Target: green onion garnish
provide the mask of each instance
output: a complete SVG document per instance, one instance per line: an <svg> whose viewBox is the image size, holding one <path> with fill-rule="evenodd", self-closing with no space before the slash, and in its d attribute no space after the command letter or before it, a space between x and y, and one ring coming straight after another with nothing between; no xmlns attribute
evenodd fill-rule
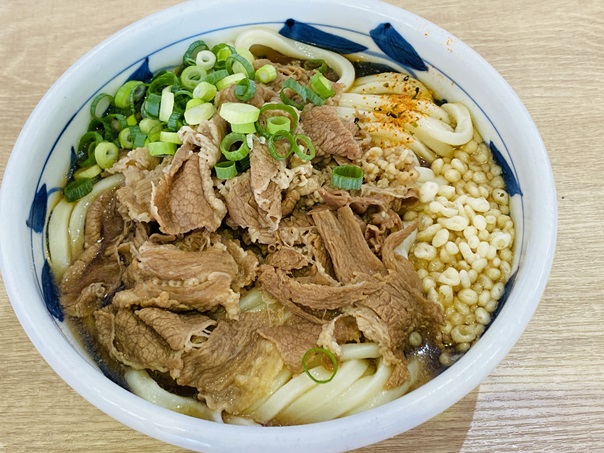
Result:
<svg viewBox="0 0 604 453"><path fill-rule="evenodd" d="M205 42L201 40L198 40L189 45L187 50L183 56L183 65L187 66L196 64L197 56L200 53L209 49L209 48Z"/></svg>
<svg viewBox="0 0 604 453"><path fill-rule="evenodd" d="M133 111L135 103L143 97L146 88L143 82L135 80L130 80L120 87L115 95L114 102L115 106L120 109L129 109Z"/></svg>
<svg viewBox="0 0 604 453"><path fill-rule="evenodd" d="M216 173L216 177L220 179L226 180L231 179L237 175L236 162L232 161L225 161L217 163L214 167Z"/></svg>
<svg viewBox="0 0 604 453"><path fill-rule="evenodd" d="M289 115L291 121L291 125L289 131L293 132L297 129L299 120L298 114L294 108L288 105L279 103L280 104L264 104L260 109L259 115L261 115L265 112L275 110L282 111ZM259 134L265 137L269 137L271 133L267 131L265 127L259 119L256 124L257 130Z"/></svg>
<svg viewBox="0 0 604 453"><path fill-rule="evenodd" d="M221 117L231 124L244 124L256 122L258 120L261 110L253 105L233 102L222 103L219 113Z"/></svg>
<svg viewBox="0 0 604 453"><path fill-rule="evenodd" d="M97 132L89 131L82 136L78 144L78 149L77 153L78 159L78 164L83 167L89 166L95 164L94 155L94 151L97 145L103 141L103 137Z"/></svg>
<svg viewBox="0 0 604 453"><path fill-rule="evenodd" d="M103 141L96 146L94 153L95 159L97 163L102 169L106 169L112 167L117 160L119 149L113 142Z"/></svg>
<svg viewBox="0 0 604 453"><path fill-rule="evenodd" d="M147 117L154 118L158 118L160 110L161 95L154 93L148 93L145 101L143 105L143 114Z"/></svg>
<svg viewBox="0 0 604 453"><path fill-rule="evenodd" d="M164 122L168 121L173 111L174 107L174 94L171 90L171 86L166 86L162 91L159 114L158 117L160 121Z"/></svg>
<svg viewBox="0 0 604 453"><path fill-rule="evenodd" d="M234 92L235 96L241 101L246 102L253 98L256 92L256 83L252 80L248 78L243 78L245 79L240 80L235 87Z"/></svg>
<svg viewBox="0 0 604 453"><path fill-rule="evenodd" d="M207 102L211 101L215 97L217 90L216 86L206 81L202 81L194 88L193 93L193 98L197 99L201 99L202 101Z"/></svg>
<svg viewBox="0 0 604 453"><path fill-rule="evenodd" d="M160 95L166 86L178 85L179 81L177 76L172 72L165 71L163 72L159 72L151 81L148 88L149 93L154 94Z"/></svg>
<svg viewBox="0 0 604 453"><path fill-rule="evenodd" d="M198 83L205 79L207 75L207 70L197 65L193 65L185 68L181 73L180 78L182 86L186 89L192 91L196 87Z"/></svg>
<svg viewBox="0 0 604 453"><path fill-rule="evenodd" d="M232 161L237 161L242 159L249 154L249 148L247 144L246 136L242 133L231 132L225 136L220 145L220 150L227 160ZM240 144L235 150L231 151L232 146L237 144L240 143Z"/></svg>
<svg viewBox="0 0 604 453"><path fill-rule="evenodd" d="M75 180L66 185L63 189L63 193L65 198L68 202L72 202L77 200L83 197L92 191L94 183L94 179L90 178L82 178L84 179Z"/></svg>
<svg viewBox="0 0 604 453"><path fill-rule="evenodd" d="M212 51L208 50L203 50L198 53L195 61L197 65L208 71L213 68L216 62L216 57Z"/></svg>
<svg viewBox="0 0 604 453"><path fill-rule="evenodd" d="M119 134L118 138L120 145L121 148L128 149L132 149L134 145L133 140L132 132L130 128L131 127L127 127L122 130Z"/></svg>
<svg viewBox="0 0 604 453"><path fill-rule="evenodd" d="M360 189L363 181L363 171L360 167L353 165L341 165L333 169L331 183L334 188L348 190L353 190Z"/></svg>
<svg viewBox="0 0 604 453"><path fill-rule="evenodd" d="M335 91L330 81L326 78L320 73L316 72L310 79L309 84L310 88L316 93L323 99L326 99L335 95Z"/></svg>
<svg viewBox="0 0 604 453"><path fill-rule="evenodd" d="M335 376L338 370L338 362L336 356L332 352L328 350L323 348L316 347L308 350L304 355L302 359L302 364L305 372L315 383L322 384L330 382ZM328 379L322 380L316 378L311 374L309 369L308 362L314 360L318 354L327 356L330 360L332 364L333 368L332 374Z"/></svg>
<svg viewBox="0 0 604 453"><path fill-rule="evenodd" d="M247 77L251 79L255 78L255 72L251 63L243 56L235 53L230 55L226 60L225 67L231 74L236 73L243 73Z"/></svg>
<svg viewBox="0 0 604 453"><path fill-rule="evenodd" d="M304 69L309 70L315 70L322 74L326 72L328 68L328 66L326 62L322 59L310 59L305 61L303 65Z"/></svg>
<svg viewBox="0 0 604 453"><path fill-rule="evenodd" d="M102 118L107 112L113 101L113 97L111 95L104 93L99 93L93 100L90 109L90 111L92 118Z"/></svg>
<svg viewBox="0 0 604 453"><path fill-rule="evenodd" d="M216 82L216 89L221 90L225 88L230 85L236 84L240 81L245 79L245 75L241 73L234 73L236 74L231 74L223 78Z"/></svg>
<svg viewBox="0 0 604 453"><path fill-rule="evenodd" d="M316 150L311 140L307 135L302 134L298 134L294 136L293 152L302 160L305 161L309 161L313 159L316 154ZM302 150L298 144L300 140L305 146L306 152Z"/></svg>
<svg viewBox="0 0 604 453"><path fill-rule="evenodd" d="M232 132L234 132L246 134L252 134L256 132L256 128L255 123L247 123L243 124L231 124L231 128Z"/></svg>
<svg viewBox="0 0 604 453"><path fill-rule="evenodd" d="M294 137L292 135L289 131L279 131L268 137L267 144L269 152L274 159L278 161L281 161L287 158L294 151L295 143ZM279 153L276 146L276 142L282 141L284 140L290 144L286 148L284 153Z"/></svg>
<svg viewBox="0 0 604 453"><path fill-rule="evenodd" d="M97 164L91 166L78 169L74 172L73 177L76 180L87 179L91 179L96 177L102 172L102 168Z"/></svg>
<svg viewBox="0 0 604 453"><path fill-rule="evenodd" d="M184 118L186 122L190 125L195 125L199 124L204 121L209 120L213 116L215 109L213 104L209 102L204 102L200 99L193 99L187 103L187 107L184 113ZM200 101L198 102L192 102L194 101Z"/></svg>
<svg viewBox="0 0 604 453"><path fill-rule="evenodd" d="M271 135L279 131L291 131L291 121L288 117L284 116L275 116L267 119L266 124L266 131Z"/></svg>
<svg viewBox="0 0 604 453"><path fill-rule="evenodd" d="M160 134L159 140L162 142L174 143L178 145L182 144L182 142L177 132L161 131Z"/></svg>
<svg viewBox="0 0 604 453"><path fill-rule="evenodd" d="M216 83L229 75L228 71L225 69L221 69L209 73L206 77L205 81L214 85L216 85Z"/></svg>
<svg viewBox="0 0 604 453"><path fill-rule="evenodd" d="M174 155L177 148L177 144L173 143L156 141L158 142L152 142L147 145L149 152L151 156L159 157L163 156Z"/></svg>
<svg viewBox="0 0 604 453"><path fill-rule="evenodd" d="M277 73L275 67L269 64L265 64L256 71L255 76L255 80L261 83L268 83L276 79Z"/></svg>
<svg viewBox="0 0 604 453"><path fill-rule="evenodd" d="M324 105L324 100L313 91L291 78L287 78L283 84L280 93L281 100L286 104L291 105L301 110L303 109L304 105L307 100L316 105ZM286 94L286 89L289 89L295 92L300 98L302 102L297 102Z"/></svg>

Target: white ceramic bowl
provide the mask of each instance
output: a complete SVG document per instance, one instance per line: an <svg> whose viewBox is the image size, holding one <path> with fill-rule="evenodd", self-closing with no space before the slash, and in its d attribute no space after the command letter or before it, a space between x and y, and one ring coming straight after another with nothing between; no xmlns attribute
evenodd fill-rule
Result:
<svg viewBox="0 0 604 453"><path fill-rule="evenodd" d="M442 29L406 11L372 0L356 4L347 0L309 0L289 2L278 0L215 0L184 3L137 22L104 41L74 64L52 87L33 112L14 147L4 177L1 194L0 240L3 278L15 311L28 336L53 369L84 398L122 423L161 440L193 450L208 451L315 451L342 451L382 440L417 426L455 403L479 384L507 354L526 327L542 295L553 259L557 220L554 183L547 154L534 123L515 93L498 73L474 51ZM428 70L414 70L417 77L435 90L439 97L466 102L485 141L498 151L513 200L513 214L517 230L515 273L506 288L504 305L487 331L472 349L448 370L420 388L385 406L360 414L328 422L302 426L261 428L224 425L200 420L162 409L137 397L107 379L77 343L67 328L47 310L44 297L50 290L42 245L48 205L68 168L71 148L86 127L90 101L98 91L113 91L147 61L152 71L175 65L190 41L201 38L215 42L226 39L247 27L259 25L300 34L299 39L324 40L319 32L306 36L308 30L291 24L310 24L315 29L340 37L367 48L362 54L398 69L402 67L387 57L371 36L391 38L395 29L418 54ZM416 67L418 61L402 61Z"/></svg>

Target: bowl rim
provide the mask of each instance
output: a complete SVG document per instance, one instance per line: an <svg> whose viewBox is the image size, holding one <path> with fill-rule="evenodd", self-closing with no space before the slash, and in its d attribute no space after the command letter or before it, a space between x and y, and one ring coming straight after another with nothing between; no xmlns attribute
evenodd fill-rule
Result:
<svg viewBox="0 0 604 453"><path fill-rule="evenodd" d="M1 268L6 290L16 315L33 344L55 372L86 400L120 422L150 436L185 448L215 451L261 445L270 439L276 443L262 451L277 451L286 445L294 451L304 451L313 448L322 451L359 447L382 440L419 425L452 405L473 390L498 364L511 349L525 329L537 306L545 288L553 261L557 230L557 206L553 174L544 144L527 109L503 77L473 49L438 26L404 9L376 0L365 0L362 6L342 0L334 0L330 3L347 8L353 7L371 10L375 8L394 17L420 23L434 32L454 38L458 47L468 54L477 65L493 77L493 81L510 101L510 106L526 121L528 134L542 170L542 185L553 189L542 194L542 202L533 207L538 218L551 220L549 229L535 237L531 247L540 253L527 257L528 263L540 271L529 281L525 278L515 282L527 303L513 314L504 306L499 319L509 319L512 330L502 322L493 324L478 343L451 368L425 385L393 402L372 410L340 419L308 425L254 429L243 426L220 424L196 419L161 408L140 398L112 382L85 360L69 344L48 312L27 310L31 306L21 303L24 294L29 292L21 287L26 270L24 266L13 267L10 257L19 250L10 230L17 220L6 216L15 210L15 200L11 199L10 188L18 184L18 178L12 170L22 158L15 151L26 146L49 101L67 86L73 74L94 60L96 56L131 35L135 35L150 22L169 14L182 14L192 7L210 8L216 5L237 4L237 0L214 0L206 2L192 0L163 10L138 20L104 40L75 62L51 87L32 112L16 142L6 167L0 192L0 236ZM401 425L399 417L405 411L415 413L414 418ZM218 429L226 437L219 443L210 441ZM425 404L434 395L441 395L434 404ZM444 391L454 383L456 392ZM376 428L369 431L364 428L370 423ZM324 450L326 441L333 443ZM307 437L311 426L313 437ZM501 337L507 341L492 341Z"/></svg>

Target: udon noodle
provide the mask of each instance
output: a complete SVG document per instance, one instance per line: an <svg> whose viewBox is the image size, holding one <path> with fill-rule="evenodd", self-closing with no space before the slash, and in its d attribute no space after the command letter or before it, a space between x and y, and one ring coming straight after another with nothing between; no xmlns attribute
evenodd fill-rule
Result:
<svg viewBox="0 0 604 453"><path fill-rule="evenodd" d="M232 43L208 47L203 43L191 47L179 67L155 75L150 82L128 81L93 122L77 160L80 165L51 214L48 227L48 254L66 316L105 372L137 395L169 409L213 421L244 424L285 425L318 422L364 411L395 399L428 381L468 350L488 326L511 272L514 228L502 174L475 128L468 108L459 102L439 102L428 87L408 74L391 72L356 77L354 63L336 53L295 42L268 30L256 29L241 33ZM116 128L113 140L98 137Z"/></svg>

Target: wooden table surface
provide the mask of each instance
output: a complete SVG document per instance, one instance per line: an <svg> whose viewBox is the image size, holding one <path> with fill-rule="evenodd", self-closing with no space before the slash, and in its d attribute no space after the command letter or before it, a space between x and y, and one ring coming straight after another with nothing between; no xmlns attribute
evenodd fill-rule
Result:
<svg viewBox="0 0 604 453"><path fill-rule="evenodd" d="M539 128L547 148L556 180L559 220L557 252L549 283L532 322L510 354L482 384L444 413L409 432L358 451L367 452L395 451L400 452L604 452L604 247L604 214L602 208L604 164L604 0L438 0L389 0L447 29L479 52L506 78L525 104ZM137 19L179 2L175 0L144 0L84 2L69 0L0 0L0 170L3 174L11 148L28 116L53 82L75 61L103 39ZM71 390L42 359L20 327L2 286L0 292L0 452L184 452L140 434L108 417Z"/></svg>

